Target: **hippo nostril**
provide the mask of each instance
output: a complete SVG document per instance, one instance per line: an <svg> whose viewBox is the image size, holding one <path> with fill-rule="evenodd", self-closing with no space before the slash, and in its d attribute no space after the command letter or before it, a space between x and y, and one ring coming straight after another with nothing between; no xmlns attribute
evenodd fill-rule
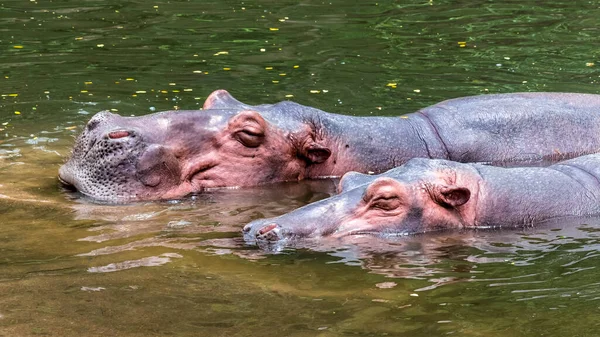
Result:
<svg viewBox="0 0 600 337"><path fill-rule="evenodd" d="M271 223L271 224L265 226L261 228L258 232L259 235L262 235L271 231L277 228L279 226L275 223Z"/></svg>
<svg viewBox="0 0 600 337"><path fill-rule="evenodd" d="M252 227L252 225L250 224L248 224L244 226L243 229L243 233L249 233L251 231Z"/></svg>
<svg viewBox="0 0 600 337"><path fill-rule="evenodd" d="M117 139L126 137L130 136L130 132L121 130L117 131L114 131L109 133L108 136L110 139Z"/></svg>

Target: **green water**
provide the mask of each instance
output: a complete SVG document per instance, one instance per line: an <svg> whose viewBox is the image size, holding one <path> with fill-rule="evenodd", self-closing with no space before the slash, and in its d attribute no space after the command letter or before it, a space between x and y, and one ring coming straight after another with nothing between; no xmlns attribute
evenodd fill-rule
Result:
<svg viewBox="0 0 600 337"><path fill-rule="evenodd" d="M600 220L527 230L430 234L391 242L347 243L335 249L297 249L270 256L243 244L239 232L242 225L252 219L280 214L331 194L334 182L328 181L216 192L175 203L149 203L120 206L98 205L60 189L55 176L82 125L97 111L109 109L125 115L140 115L160 110L199 108L210 91L224 87L243 102L258 104L290 99L331 112L359 115L399 115L453 97L490 93L532 91L600 92L600 4L596 1L228 1L0 1L0 336L10 336L436 336L596 336L600 321Z"/></svg>

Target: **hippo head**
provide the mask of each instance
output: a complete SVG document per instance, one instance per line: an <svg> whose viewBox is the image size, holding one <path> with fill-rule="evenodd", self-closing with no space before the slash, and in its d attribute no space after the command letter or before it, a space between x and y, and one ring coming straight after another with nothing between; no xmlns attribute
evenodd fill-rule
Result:
<svg viewBox="0 0 600 337"><path fill-rule="evenodd" d="M264 183L302 179L307 166L324 162L329 157L330 151L319 143L315 130L301 120L273 112L269 105L253 107L238 102L225 91L221 90L210 95L205 104L205 111L170 111L138 117L124 117L107 112L99 112L89 121L76 141L71 157L59 170L59 179L64 183L97 200L111 202L126 202L144 200L160 200L178 198L210 188L260 185Z"/></svg>
<svg viewBox="0 0 600 337"><path fill-rule="evenodd" d="M339 184L339 195L305 206L289 213L275 218L257 220L246 225L243 230L246 241L255 242L261 245L275 244L279 246L286 241L308 238L339 237L351 235L371 235L396 236L450 228L460 228L473 221L480 177L472 166L444 160L434 160L417 158L409 161L404 165L379 175L367 175L351 172L343 176Z"/></svg>

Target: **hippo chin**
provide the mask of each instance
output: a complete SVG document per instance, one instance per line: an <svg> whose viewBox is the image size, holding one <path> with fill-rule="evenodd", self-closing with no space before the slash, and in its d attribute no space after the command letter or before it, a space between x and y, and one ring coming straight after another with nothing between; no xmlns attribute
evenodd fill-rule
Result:
<svg viewBox="0 0 600 337"><path fill-rule="evenodd" d="M450 100L401 117L355 117L332 114L291 102L253 106L238 101L222 89L212 93L206 100L203 111L170 111L137 117L124 117L107 112L97 113L88 123L76 141L71 157L59 170L60 181L95 199L110 202L123 202L180 198L209 188L250 186L309 178L340 176L349 171L380 173L417 157L450 159L461 162L480 162L536 165L597 152L600 148L600 95L545 93L532 93L478 96Z"/></svg>
<svg viewBox="0 0 600 337"><path fill-rule="evenodd" d="M284 215L269 219L257 220L246 225L242 231L247 242L255 242L264 247L280 247L294 240L344 237L354 235L396 236L434 231L471 228L516 227L529 226L560 218L596 215L600 214L600 154L592 154L545 167L502 168L478 164L465 164L445 160L425 159L412 159L404 165L379 175L367 175L356 173L347 173L339 183L340 194L303 207Z"/></svg>

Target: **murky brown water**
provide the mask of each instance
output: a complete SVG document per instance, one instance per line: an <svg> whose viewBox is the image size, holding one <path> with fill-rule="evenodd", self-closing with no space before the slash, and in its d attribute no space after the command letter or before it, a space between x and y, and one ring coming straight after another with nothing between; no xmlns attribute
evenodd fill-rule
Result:
<svg viewBox="0 0 600 337"><path fill-rule="evenodd" d="M223 87L251 105L289 99L333 112L360 115L398 115L450 98L491 92L546 91L598 92L600 5L594 1L404 1L294 1L66 1L10 1L0 4L0 322L0 336L50 335L55 336L384 336L594 336L600 322L599 219L560 223L539 229L430 234L389 241L358 239L346 242L323 242L317 247L298 247L273 256L243 244L239 231L244 223L259 217L278 215L333 193L334 181L320 181L211 192L178 202L102 205L61 189L56 179L57 169L65 159L76 134L93 113L105 109L135 115L176 108L197 109L211 91Z"/></svg>

